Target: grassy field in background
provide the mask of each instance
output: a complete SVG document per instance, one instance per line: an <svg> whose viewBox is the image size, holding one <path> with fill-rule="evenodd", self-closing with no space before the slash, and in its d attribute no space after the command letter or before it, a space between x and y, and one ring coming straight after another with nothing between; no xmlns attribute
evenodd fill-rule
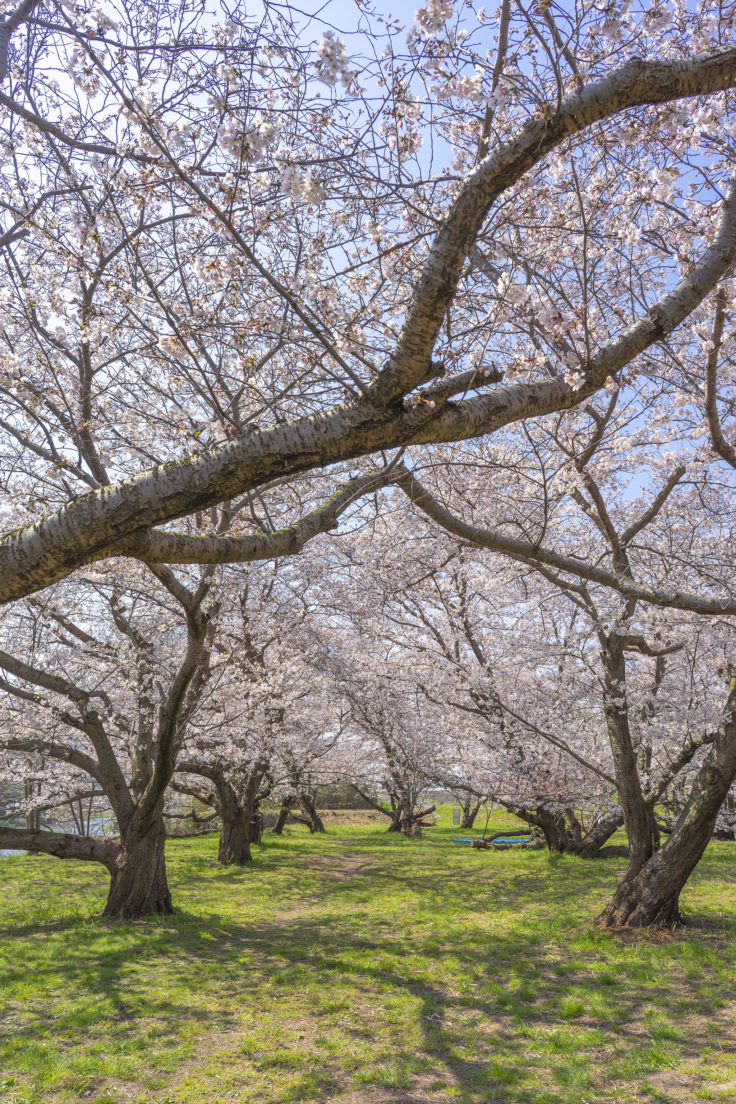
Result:
<svg viewBox="0 0 736 1104"><path fill-rule="evenodd" d="M218 868L215 836L169 843L170 882L178 915L164 921L125 925L97 920L105 898L105 872L77 863L26 857L0 861L0 1101L4 1104L280 1104L298 1101L335 1101L341 1104L612 1104L736 1099L736 844L713 844L682 899L693 926L676 934L625 941L597 929L593 921L622 868L621 861L584 861L536 852L485 853L452 844L447 809L441 824L418 842L387 835L383 826L335 825L323 839L293 827L280 839L268 836L249 869ZM494 816L493 827L512 823Z"/></svg>

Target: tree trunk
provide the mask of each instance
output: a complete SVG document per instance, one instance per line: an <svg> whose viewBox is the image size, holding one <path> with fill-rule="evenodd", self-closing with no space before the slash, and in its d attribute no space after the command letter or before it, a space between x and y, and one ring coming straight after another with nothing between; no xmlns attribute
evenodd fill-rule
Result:
<svg viewBox="0 0 736 1104"><path fill-rule="evenodd" d="M598 920L606 926L639 928L651 925L671 926L680 922L679 899L682 890L710 840L719 811L736 776L736 684L730 692L719 728L709 752L695 778L688 801L667 840L634 877L625 876Z"/></svg>
<svg viewBox="0 0 736 1104"><path fill-rule="evenodd" d="M243 865L252 861L251 844L261 842L263 827L263 815L258 812L250 814L247 807L238 806L233 810L221 810L222 824L218 850L218 862L224 864Z"/></svg>
<svg viewBox="0 0 736 1104"><path fill-rule="evenodd" d="M392 810L390 814L385 810L381 810L391 817L391 822L387 830L389 832L401 833L410 838L422 838L422 822L424 817L434 812L437 806L433 805L418 810L411 799L403 800L392 799Z"/></svg>
<svg viewBox="0 0 736 1104"><path fill-rule="evenodd" d="M569 806L565 811L565 819L572 841L572 845L577 852L582 842L583 834L581 824L577 817L573 808Z"/></svg>
<svg viewBox="0 0 736 1104"><path fill-rule="evenodd" d="M263 815L260 811L256 810L251 815L248 822L248 834L249 842L260 844L262 839L264 824L264 819Z"/></svg>
<svg viewBox="0 0 736 1104"><path fill-rule="evenodd" d="M234 809L221 807L222 827L219 841L218 854L218 863L224 864L243 865L251 861L252 857L250 847L251 840L249 822L238 805Z"/></svg>
<svg viewBox="0 0 736 1104"><path fill-rule="evenodd" d="M602 651L605 676L605 716L614 765L618 793L629 843L629 865L624 880L633 880L652 855L653 851L654 819L652 810L645 800L641 785L636 754L631 737L626 696L626 672L623 639L611 632Z"/></svg>
<svg viewBox="0 0 736 1104"><path fill-rule="evenodd" d="M563 815L552 813L549 809L540 808L536 813L536 822L543 832L547 846L550 852L557 853L564 853L570 850L571 838Z"/></svg>
<svg viewBox="0 0 736 1104"><path fill-rule="evenodd" d="M473 804L471 799L467 799L462 805L462 814L461 829L472 829L481 806L480 800Z"/></svg>
<svg viewBox="0 0 736 1104"><path fill-rule="evenodd" d="M571 838L566 826L564 818L560 813L556 814L543 806L532 809L517 805L512 802L501 800L502 806L529 825L542 830L549 852L560 853L568 852Z"/></svg>
<svg viewBox="0 0 736 1104"><path fill-rule="evenodd" d="M26 813L26 827L28 831L35 832L39 832L41 828L40 815L40 810L36 809ZM36 796L36 788L34 783L26 781L24 785L25 795L26 799L30 799ZM38 852L29 852L29 854L38 854ZM37 791L40 793L40 784Z"/></svg>
<svg viewBox="0 0 736 1104"><path fill-rule="evenodd" d="M391 812L385 814L390 816L390 822L387 832L392 833L405 833L405 826L411 814L411 806L406 799L390 793L389 795L391 803Z"/></svg>
<svg viewBox="0 0 736 1104"><path fill-rule="evenodd" d="M219 812L222 819L222 828L218 853L218 863L242 865L252 860L250 845L255 842L260 842L262 829L262 817L256 810L258 792L263 774L261 764L255 764L250 770L245 787L240 792L220 773L216 781L217 787Z"/></svg>
<svg viewBox="0 0 736 1104"><path fill-rule="evenodd" d="M121 829L121 850L111 871L111 885L103 916L130 920L155 915L169 916L174 912L168 886L165 864L165 827L162 815L158 815L146 830L142 831L134 815L130 824Z"/></svg>
<svg viewBox="0 0 736 1104"><path fill-rule="evenodd" d="M299 800L307 821L309 827L310 833L323 833L327 830L316 808L312 795L303 790L299 795Z"/></svg>
<svg viewBox="0 0 736 1104"><path fill-rule="evenodd" d="M283 832L283 829L290 814L295 798L286 798L283 802L278 814L276 822L272 830L274 834L281 836Z"/></svg>
<svg viewBox="0 0 736 1104"><path fill-rule="evenodd" d="M594 858L598 856L602 847L623 824L623 814L617 809L594 823L582 838L575 853L582 858Z"/></svg>
<svg viewBox="0 0 736 1104"><path fill-rule="evenodd" d="M511 802L501 801L502 805L509 811L531 826L541 829L547 846L551 852L572 854L584 858L594 858L613 833L623 825L623 817L619 809L595 823L578 841L569 829L564 816L542 806L535 809L530 809L518 806Z"/></svg>
<svg viewBox="0 0 736 1104"><path fill-rule="evenodd" d="M101 863L110 872L111 882L104 916L126 919L137 919L152 915L171 915L173 909L166 876L164 851L165 833L163 818L160 814L146 831L142 832L134 818L121 832L121 843L92 837L46 831L33 831L0 827L0 846L46 854L62 859L76 859Z"/></svg>

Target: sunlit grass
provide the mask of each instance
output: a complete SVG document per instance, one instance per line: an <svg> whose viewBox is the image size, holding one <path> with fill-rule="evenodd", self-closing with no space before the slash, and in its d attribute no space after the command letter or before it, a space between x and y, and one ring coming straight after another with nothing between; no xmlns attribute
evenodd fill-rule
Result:
<svg viewBox="0 0 736 1104"><path fill-rule="evenodd" d="M113 925L98 919L105 898L105 872L82 865L28 857L0 862L0 1099L3 1104L232 1104L286 1104L291 1101L457 1101L469 1104L601 1104L736 1099L736 844L713 844L682 901L695 925L670 939L643 937L629 944L595 927L594 917L615 884L621 861L590 862L533 852L480 853L451 843L446 820L418 842L389 836L380 827L336 827L323 839L292 828L283 838L267 837L250 869L218 868L215 837L169 843L170 880L178 914L169 920Z"/></svg>

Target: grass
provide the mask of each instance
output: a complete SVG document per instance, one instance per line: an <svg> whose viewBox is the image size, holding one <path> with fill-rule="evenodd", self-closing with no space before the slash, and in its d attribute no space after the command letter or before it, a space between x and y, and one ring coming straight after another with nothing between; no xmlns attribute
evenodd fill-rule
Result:
<svg viewBox="0 0 736 1104"><path fill-rule="evenodd" d="M712 844L682 899L693 925L670 937L643 936L629 943L598 929L593 921L622 867L621 861L589 862L537 852L484 853L453 845L446 810L441 824L418 842L387 836L382 826L337 825L321 840L298 827L266 840L249 869L218 868L215 836L169 844L170 883L179 912L170 919L129 925L98 920L106 889L103 870L44 858L14 858L0 862L0 1097L2 1104L285 1104L298 1101L335 1101L341 1104L444 1104L608 1104L736 1099L736 844Z"/></svg>

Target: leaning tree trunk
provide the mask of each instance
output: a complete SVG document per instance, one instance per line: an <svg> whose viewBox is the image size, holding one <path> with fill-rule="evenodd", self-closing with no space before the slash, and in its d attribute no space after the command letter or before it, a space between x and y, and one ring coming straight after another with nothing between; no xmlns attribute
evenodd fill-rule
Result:
<svg viewBox="0 0 736 1104"><path fill-rule="evenodd" d="M565 853L569 851L572 839L563 815L559 813L554 813L548 809L541 808L536 811L536 822L543 832L548 849L553 853Z"/></svg>
<svg viewBox="0 0 736 1104"><path fill-rule="evenodd" d="M316 808L312 795L305 791L301 791L299 795L300 804L307 820L310 833L324 833L326 830L324 823L319 814Z"/></svg>
<svg viewBox="0 0 736 1104"><path fill-rule="evenodd" d="M283 829L290 814L295 798L291 797L284 799L278 814L276 821L272 830L275 835L282 835Z"/></svg>
<svg viewBox="0 0 736 1104"><path fill-rule="evenodd" d="M512 802L501 800L502 806L526 823L541 830L543 834L549 851L555 853L565 853L569 851L572 838L562 814L553 812L543 806L532 809L517 805Z"/></svg>
<svg viewBox="0 0 736 1104"><path fill-rule="evenodd" d="M541 807L530 815L521 818L529 823L542 829L549 852L575 855L582 858L593 858L597 856L606 842L623 824L623 816L619 810L594 824L583 836L570 830L564 816Z"/></svg>
<svg viewBox="0 0 736 1104"><path fill-rule="evenodd" d="M616 831L622 827L624 820L623 815L620 810L616 810L603 817L594 823L583 836L575 852L580 858L596 858L600 853L602 848ZM613 853L609 847L607 853Z"/></svg>
<svg viewBox="0 0 736 1104"><path fill-rule="evenodd" d="M736 776L736 683L731 690L718 731L709 752L697 774L688 800L667 840L633 878L625 877L616 890L611 901L600 916L600 922L607 926L639 928L651 925L672 926L681 921L678 897L710 840L719 811Z"/></svg>
<svg viewBox="0 0 736 1104"><path fill-rule="evenodd" d="M103 916L131 920L153 915L169 916L174 912L167 881L165 862L165 827L163 817L159 812L150 825L141 826L135 814L127 825L121 826L120 851L111 872L111 885Z"/></svg>
<svg viewBox="0 0 736 1104"><path fill-rule="evenodd" d="M462 812L461 829L472 829L481 806L482 802L478 801L474 804L471 799L466 799L462 805Z"/></svg>

